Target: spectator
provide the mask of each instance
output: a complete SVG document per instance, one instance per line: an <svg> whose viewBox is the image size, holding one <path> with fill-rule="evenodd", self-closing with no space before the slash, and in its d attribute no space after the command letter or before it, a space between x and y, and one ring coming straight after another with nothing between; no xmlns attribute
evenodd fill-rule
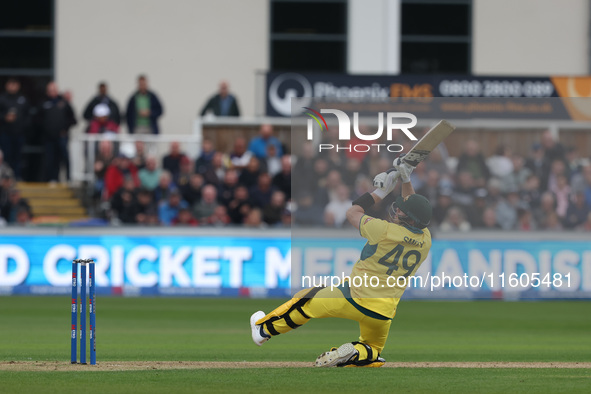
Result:
<svg viewBox="0 0 591 394"><path fill-rule="evenodd" d="M432 151L427 157L424 162L427 173L432 170L436 171L440 176L444 180L450 178L451 174L448 166L443 157L442 152L446 150L440 146Z"/></svg>
<svg viewBox="0 0 591 394"><path fill-rule="evenodd" d="M497 230L501 229L498 223L495 211L492 207L488 207L482 212L482 216L481 225L477 228L485 230Z"/></svg>
<svg viewBox="0 0 591 394"><path fill-rule="evenodd" d="M194 218L189 208L181 208L179 211L177 216L173 219L171 224L174 226L196 226L198 225L198 221Z"/></svg>
<svg viewBox="0 0 591 394"><path fill-rule="evenodd" d="M330 202L325 208L324 212L325 224L330 227L342 227L346 222L346 212L352 206L352 201L350 198L350 193L349 189L346 185L342 184L337 187L336 194L336 198Z"/></svg>
<svg viewBox="0 0 591 394"><path fill-rule="evenodd" d="M195 162L195 172L200 174L204 174L208 169L211 165L211 162L215 153L214 147L212 141L208 139L204 139L202 145L202 153Z"/></svg>
<svg viewBox="0 0 591 394"><path fill-rule="evenodd" d="M530 157L526 160L525 165L529 170L541 180L544 176L545 167L544 158L544 151L539 143L534 143L531 148L531 153Z"/></svg>
<svg viewBox="0 0 591 394"><path fill-rule="evenodd" d="M497 218L499 224L503 230L511 230L515 228L518 219L517 215L517 211L521 204L518 192L515 190L508 192L505 198L500 201L496 206L495 211Z"/></svg>
<svg viewBox="0 0 591 394"><path fill-rule="evenodd" d="M566 216L568 208L571 191L567 178L563 175L558 175L556 179L555 185L551 189L556 199L556 212L561 220Z"/></svg>
<svg viewBox="0 0 591 394"><path fill-rule="evenodd" d="M216 186L220 185L225 175L225 170L223 162L223 154L220 152L216 152L212 159L211 164L208 168L203 174L204 179L206 183L211 184Z"/></svg>
<svg viewBox="0 0 591 394"><path fill-rule="evenodd" d="M208 218L214 214L215 209L217 205L217 193L216 188L212 185L205 185L202 190L202 197L200 201L196 203L193 207L193 212L195 216L199 222L207 222Z"/></svg>
<svg viewBox="0 0 591 394"><path fill-rule="evenodd" d="M5 159L14 172L15 178L21 179L21 169L22 159L21 154L24 143L27 130L30 125L30 112L29 103L26 97L20 93L20 82L14 78L9 78L5 85L6 91L0 97L0 148L6 155Z"/></svg>
<svg viewBox="0 0 591 394"><path fill-rule="evenodd" d="M448 210L452 207L452 201L451 197L453 193L452 189L446 188L442 188L439 192L438 196L437 201L433 208L432 222L435 224L441 224L444 220L447 215Z"/></svg>
<svg viewBox="0 0 591 394"><path fill-rule="evenodd" d="M530 207L522 206L517 209L517 216L518 216L516 228L519 231L532 231L537 229L537 226L533 218L532 211L528 208Z"/></svg>
<svg viewBox="0 0 591 394"><path fill-rule="evenodd" d="M522 191L529 177L532 173L528 168L524 167L524 161L522 157L518 155L512 155L512 171L506 175L502 177L503 191L506 192L509 190L515 190Z"/></svg>
<svg viewBox="0 0 591 394"><path fill-rule="evenodd" d="M278 157L283 155L283 150L281 144L277 138L273 136L273 129L271 125L267 124L263 124L260 128L259 136L252 139L249 145L249 150L260 160L265 160L267 153L267 145L274 145L276 149Z"/></svg>
<svg viewBox="0 0 591 394"><path fill-rule="evenodd" d="M94 164L94 174L95 178L93 198L100 198L105 189L105 176L107 168L109 167L113 159L113 143L107 140L99 141L98 148L98 152L97 157Z"/></svg>
<svg viewBox="0 0 591 394"><path fill-rule="evenodd" d="M4 155L3 151L0 150L0 177L3 177L14 178L14 173L12 169L4 160Z"/></svg>
<svg viewBox="0 0 591 394"><path fill-rule="evenodd" d="M568 206L566 214L563 220L564 227L569 229L573 229L578 227L582 225L585 221L590 211L590 207L586 203L584 194L580 191L578 191L573 194L572 198L572 202Z"/></svg>
<svg viewBox="0 0 591 394"><path fill-rule="evenodd" d="M265 161L265 166L266 170L272 177L281 171L281 159L278 155L275 145L269 144L267 147L267 153Z"/></svg>
<svg viewBox="0 0 591 394"><path fill-rule="evenodd" d="M105 173L105 198L110 199L123 185L125 178L130 178L133 180L135 187L140 187L140 181L137 173L137 169L128 157L122 154L120 154L117 158L112 160Z"/></svg>
<svg viewBox="0 0 591 394"><path fill-rule="evenodd" d="M314 148L311 142L306 141L302 146L300 155L297 158L294 165L293 172L298 177L294 177L294 186L296 190L304 190L314 192L316 186L312 186L312 182L315 178L315 169ZM291 159L290 164L291 166Z"/></svg>
<svg viewBox="0 0 591 394"><path fill-rule="evenodd" d="M551 163L557 160L563 161L566 165L565 159L566 153L564 148L562 144L558 142L553 134L550 130L546 130L542 135L541 140L541 145L543 149L544 153L544 159L546 163Z"/></svg>
<svg viewBox="0 0 591 394"><path fill-rule="evenodd" d="M84 119L90 122L95 115L94 110L98 104L107 106L108 110L108 119L113 122L117 125L120 125L120 113L118 104L108 94L108 88L106 82L100 82L98 86L98 94L90 100L85 109L83 115Z"/></svg>
<svg viewBox="0 0 591 394"><path fill-rule="evenodd" d="M150 157L146 159L146 164L145 168L139 170L138 174L140 182L142 187L150 191L155 190L159 183L162 170L157 167L157 163L156 158Z"/></svg>
<svg viewBox="0 0 591 394"><path fill-rule="evenodd" d="M136 223L138 206L136 198L134 182L131 178L124 182L124 186L116 192L111 201L111 207L120 221L125 224L132 224Z"/></svg>
<svg viewBox="0 0 591 394"><path fill-rule="evenodd" d="M203 176L199 174L192 174L189 180L189 183L185 185L180 188L182 195L185 201L187 201L190 206L194 206L201 198L201 192L204 182Z"/></svg>
<svg viewBox="0 0 591 394"><path fill-rule="evenodd" d="M148 224L154 220L158 221L158 208L156 204L153 199L153 193L146 189L142 188L138 190L137 195L136 215L135 220L137 224Z"/></svg>
<svg viewBox="0 0 591 394"><path fill-rule="evenodd" d="M260 162L256 157L252 157L249 162L248 166L242 171L239 177L239 183L249 188L253 187L256 183L261 172L260 169Z"/></svg>
<svg viewBox="0 0 591 394"><path fill-rule="evenodd" d="M7 206L10 202L10 192L14 187L14 180L11 176L3 175L0 178L0 207ZM1 214L1 208L0 211Z"/></svg>
<svg viewBox="0 0 591 394"><path fill-rule="evenodd" d="M129 134L159 134L158 119L163 113L163 107L156 94L148 89L147 77L141 74L138 78L138 87L137 91L133 93L128 102L126 113Z"/></svg>
<svg viewBox="0 0 591 394"><path fill-rule="evenodd" d="M223 181L219 187L218 192L218 202L226 207L233 198L235 189L238 185L238 175L236 171L231 169L225 173Z"/></svg>
<svg viewBox="0 0 591 394"><path fill-rule="evenodd" d="M231 167L241 172L248 164L252 156L252 152L247 150L247 144L245 138L239 137L234 140L234 146L232 151L230 154L230 159Z"/></svg>
<svg viewBox="0 0 591 394"><path fill-rule="evenodd" d="M160 202L158 210L158 215L160 222L164 225L171 225L174 218L177 217L181 209L185 209L189 207L186 201L182 200L182 197L178 189L172 189L169 194L167 199Z"/></svg>
<svg viewBox="0 0 591 394"><path fill-rule="evenodd" d="M462 211L459 207L451 207L448 211L445 219L440 225L440 231L460 231L465 232L470 231L471 227L469 223L465 220L464 215Z"/></svg>
<svg viewBox="0 0 591 394"><path fill-rule="evenodd" d="M512 154L511 150L508 146L500 144L497 148L494 155L490 157L485 161L489 169L491 175L501 179L507 176L513 172L513 162L511 158Z"/></svg>
<svg viewBox="0 0 591 394"><path fill-rule="evenodd" d="M283 213L282 214L281 223L283 227L291 228L292 222L292 214L290 209L285 209Z"/></svg>
<svg viewBox="0 0 591 394"><path fill-rule="evenodd" d="M325 185L328 174L331 168L327 160L323 158L317 158L314 162L313 172L307 181L301 180L301 182L305 182L305 184L297 188L298 191L302 192L309 192L315 195ZM297 178L293 180L297 183L295 184L300 184ZM329 201L327 200L322 203L323 205ZM298 178L301 178L303 176L298 174Z"/></svg>
<svg viewBox="0 0 591 394"><path fill-rule="evenodd" d="M457 185L454 191L452 198L455 204L460 204L463 208L467 208L471 206L473 202L475 187L475 182L470 171L460 171L457 176Z"/></svg>
<svg viewBox="0 0 591 394"><path fill-rule="evenodd" d="M105 104L99 104L94 107L93 112L93 117L92 117L87 130L87 134L99 134L114 133L118 133L119 129L119 125L109 118L110 111L109 107Z"/></svg>
<svg viewBox="0 0 591 394"><path fill-rule="evenodd" d="M548 216L547 216L543 222L543 224L541 227L542 230L553 231L559 231L563 229L562 224L561 226L560 220L556 212L549 212Z"/></svg>
<svg viewBox="0 0 591 394"><path fill-rule="evenodd" d="M234 95L230 94L228 84L225 80L219 83L219 92L211 97L201 111L201 116L205 116L210 110L216 116L240 116L240 113L237 100Z"/></svg>
<svg viewBox="0 0 591 394"><path fill-rule="evenodd" d="M473 228L481 228L485 226L483 222L484 218L483 213L487 206L487 201L488 191L484 188L480 188L475 190L473 204L466 209L466 216L468 221Z"/></svg>
<svg viewBox="0 0 591 394"><path fill-rule="evenodd" d="M287 200L291 200L291 183L292 179L291 174L291 155L284 155L281 159L281 171L274 176L272 181L272 185L277 189L281 191L285 194Z"/></svg>
<svg viewBox="0 0 591 394"><path fill-rule="evenodd" d="M239 186L235 189L233 198L228 204L228 214L232 223L237 224L241 224L250 210L252 206L251 202L250 204L248 189L244 186Z"/></svg>
<svg viewBox="0 0 591 394"><path fill-rule="evenodd" d="M362 172L362 163L358 158L352 157L347 160L344 167L341 172L341 176L343 181L348 187L353 188L358 178ZM416 169L413 173L417 172Z"/></svg>
<svg viewBox="0 0 591 394"><path fill-rule="evenodd" d="M226 207L222 205L218 205L215 209L213 214L207 220L207 225L218 226L225 226L231 222L230 217L228 216Z"/></svg>
<svg viewBox="0 0 591 394"><path fill-rule="evenodd" d="M501 190L502 188L502 182L497 178L491 177L488 182L487 187L488 196L487 198L489 205L494 206L503 199L503 195Z"/></svg>
<svg viewBox="0 0 591 394"><path fill-rule="evenodd" d="M253 187L250 191L251 200L254 206L262 208L270 203L272 194L276 190L272 187L271 180L271 176L267 173L261 173L259 176L256 187Z"/></svg>
<svg viewBox="0 0 591 394"><path fill-rule="evenodd" d="M419 189L423 186L427 179L427 174L425 171L425 164L421 161L415 168L411 175L411 181L414 187L415 184L418 190Z"/></svg>
<svg viewBox="0 0 591 394"><path fill-rule="evenodd" d="M484 186L488 180L490 173L480 149L479 144L474 140L467 141L463 152L459 158L456 168L456 174L459 174L465 170L471 174L475 184L475 186L480 187Z"/></svg>
<svg viewBox="0 0 591 394"><path fill-rule="evenodd" d="M566 176L568 181L568 176L566 164L560 160L554 160L550 166L550 171L547 175L546 182L546 190L552 191L556 189L557 183L557 178L561 176Z"/></svg>
<svg viewBox="0 0 591 394"><path fill-rule="evenodd" d="M258 208L252 208L248 213L243 223L245 227L256 228L260 228L265 227L265 226L262 220L262 213L260 209Z"/></svg>
<svg viewBox="0 0 591 394"><path fill-rule="evenodd" d="M294 220L296 225L309 226L318 226L322 224L323 216L323 207L315 202L311 195L307 194L302 194L296 197L297 201L297 209Z"/></svg>
<svg viewBox="0 0 591 394"><path fill-rule="evenodd" d="M591 164L588 164L582 168L581 174L574 177L573 182L573 189L582 191L585 197L586 204L591 207Z"/></svg>
<svg viewBox="0 0 591 394"><path fill-rule="evenodd" d="M185 155L180 162L180 168L179 173L175 181L176 185L181 188L188 184L190 180L190 178L193 173L194 166L191 160Z"/></svg>
<svg viewBox="0 0 591 394"><path fill-rule="evenodd" d="M153 194L156 202L159 202L163 200L168 198L171 191L177 188L173 181L172 176L169 171L163 170L160 175L158 186L154 190Z"/></svg>
<svg viewBox="0 0 591 394"><path fill-rule="evenodd" d="M538 208L533 211L535 222L539 224L540 226L545 227L547 223L547 217L551 214L555 214L556 204L554 195L550 192L546 192L542 194L540 200L540 204Z"/></svg>
<svg viewBox="0 0 591 394"><path fill-rule="evenodd" d="M585 221L579 228L584 231L591 232L591 211L587 216Z"/></svg>
<svg viewBox="0 0 591 394"><path fill-rule="evenodd" d="M263 221L269 225L276 225L281 223L281 218L282 214L285 209L285 196L283 192L279 191L276 191L272 194L270 203L265 206L262 211L263 215Z"/></svg>
<svg viewBox="0 0 591 394"><path fill-rule="evenodd" d="M528 176L524 185L523 190L521 194L521 198L531 209L535 209L539 207L541 195L540 190L540 182L538 176L531 174L533 175Z"/></svg>
<svg viewBox="0 0 591 394"><path fill-rule="evenodd" d="M180 170L181 160L187 156L181 151L179 142L174 141L170 145L170 150L168 154L163 157L162 164L162 169L169 171L172 175L176 183Z"/></svg>
<svg viewBox="0 0 591 394"><path fill-rule="evenodd" d="M21 197L20 191L17 189L10 189L8 193L8 198L0 208L0 211L4 220L8 223L17 223L18 221L19 212L23 211L27 212L29 217L32 217L31 208L27 199Z"/></svg>
<svg viewBox="0 0 591 394"><path fill-rule="evenodd" d="M66 171L66 179L69 180L69 154L68 149L69 129L77 123L74 114L74 112L68 101L58 93L58 86L54 81L47 83L46 92L47 97L42 103L38 110L39 121L45 144L45 181L58 181L60 168L64 164Z"/></svg>
<svg viewBox="0 0 591 394"><path fill-rule="evenodd" d="M17 211L16 215L16 219L15 224L21 225L25 225L31 222L32 218L32 214L31 211L25 208L21 208Z"/></svg>
<svg viewBox="0 0 591 394"><path fill-rule="evenodd" d="M421 188L417 188L417 193L426 197L430 201L434 204L436 202L438 194L440 175L436 170L432 169L427 172L426 181Z"/></svg>
<svg viewBox="0 0 591 394"><path fill-rule="evenodd" d="M137 140L134 144L135 148L135 154L132 160L133 163L138 169L139 170L145 167L146 163L147 157L148 156L146 152L145 143L142 141Z"/></svg>
<svg viewBox="0 0 591 394"><path fill-rule="evenodd" d="M588 162L588 160L579 156L579 152L577 150L574 146L569 146L566 150L566 155L565 159L566 163L566 170L568 174L572 177L573 175L580 174L582 169Z"/></svg>
<svg viewBox="0 0 591 394"><path fill-rule="evenodd" d="M337 188L342 184L343 184L340 172L336 170L331 170L324 179L320 179L319 183L319 187L315 196L315 200L322 206L325 207L329 202L337 199Z"/></svg>

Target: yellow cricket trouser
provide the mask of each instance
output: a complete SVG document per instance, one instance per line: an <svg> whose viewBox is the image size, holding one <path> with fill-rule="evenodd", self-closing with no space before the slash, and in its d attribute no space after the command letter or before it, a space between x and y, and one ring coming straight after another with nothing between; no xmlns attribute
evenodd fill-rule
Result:
<svg viewBox="0 0 591 394"><path fill-rule="evenodd" d="M356 344L355 348L359 351L359 360L375 360L384 347L387 339L392 319L381 320L364 314L353 306L343 295L339 289L334 289L328 288L316 288L303 290L299 292L290 300L277 308L255 323L263 325L265 332L273 336L285 333L301 326L313 318L321 318L332 317L348 319L359 322L360 331L359 342L369 346L371 351L361 344Z"/></svg>

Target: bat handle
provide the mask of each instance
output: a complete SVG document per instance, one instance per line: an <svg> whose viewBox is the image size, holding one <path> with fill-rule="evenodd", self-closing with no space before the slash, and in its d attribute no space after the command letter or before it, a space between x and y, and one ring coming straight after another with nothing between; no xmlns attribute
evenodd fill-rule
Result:
<svg viewBox="0 0 591 394"><path fill-rule="evenodd" d="M397 169L395 168L391 168L387 170L386 173L389 174L392 172L397 171Z"/></svg>

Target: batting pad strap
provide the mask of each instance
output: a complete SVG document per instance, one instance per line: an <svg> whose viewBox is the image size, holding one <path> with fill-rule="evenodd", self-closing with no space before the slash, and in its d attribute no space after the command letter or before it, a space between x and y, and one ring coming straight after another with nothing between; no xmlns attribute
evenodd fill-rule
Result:
<svg viewBox="0 0 591 394"><path fill-rule="evenodd" d="M306 319L310 319L310 318L303 310L301 306L297 306L299 307L296 307L296 310Z"/></svg>
<svg viewBox="0 0 591 394"><path fill-rule="evenodd" d="M351 342L355 345L360 345L364 346L367 352L367 360L371 360L370 361L374 359L373 356L373 349L368 345L362 342L355 341L357 342Z"/></svg>
<svg viewBox="0 0 591 394"><path fill-rule="evenodd" d="M279 335L280 333L274 328L272 323L275 321L280 320L280 317L275 316L275 317L270 318L270 319L263 323L268 332L272 335Z"/></svg>
<svg viewBox="0 0 591 394"><path fill-rule="evenodd" d="M301 326L301 325L295 323L288 314L287 314L283 316L283 317L286 323L290 328L295 329Z"/></svg>
<svg viewBox="0 0 591 394"><path fill-rule="evenodd" d="M357 205L364 209L364 210L368 210L369 208L375 204L375 201L371 194L366 192L366 193L359 197L355 200L353 201L352 205Z"/></svg>

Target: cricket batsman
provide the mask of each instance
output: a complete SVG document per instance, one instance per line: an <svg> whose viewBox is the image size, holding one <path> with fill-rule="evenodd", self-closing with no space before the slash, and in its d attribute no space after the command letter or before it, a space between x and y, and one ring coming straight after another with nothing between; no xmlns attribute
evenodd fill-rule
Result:
<svg viewBox="0 0 591 394"><path fill-rule="evenodd" d="M315 361L316 367L381 367L386 362L380 355L386 343L391 323L402 295L408 284L405 279L414 274L425 259L431 246L431 236L428 228L432 214L432 206L426 198L415 193L409 178L414 167L398 158L393 170L379 174L374 179L375 191L357 198L347 212L347 219L367 241L358 260L353 267L349 280L337 287L317 287L300 291L290 300L268 314L258 311L251 316L250 321L253 342L260 346L271 338L299 327L313 318L335 317L359 321L360 333L358 341L346 343L321 354ZM392 192L399 178L402 182L401 194L389 208L389 221L365 215L366 210ZM378 286L369 286L366 282L355 280L365 276L378 278ZM361 287L355 284L364 283Z"/></svg>

